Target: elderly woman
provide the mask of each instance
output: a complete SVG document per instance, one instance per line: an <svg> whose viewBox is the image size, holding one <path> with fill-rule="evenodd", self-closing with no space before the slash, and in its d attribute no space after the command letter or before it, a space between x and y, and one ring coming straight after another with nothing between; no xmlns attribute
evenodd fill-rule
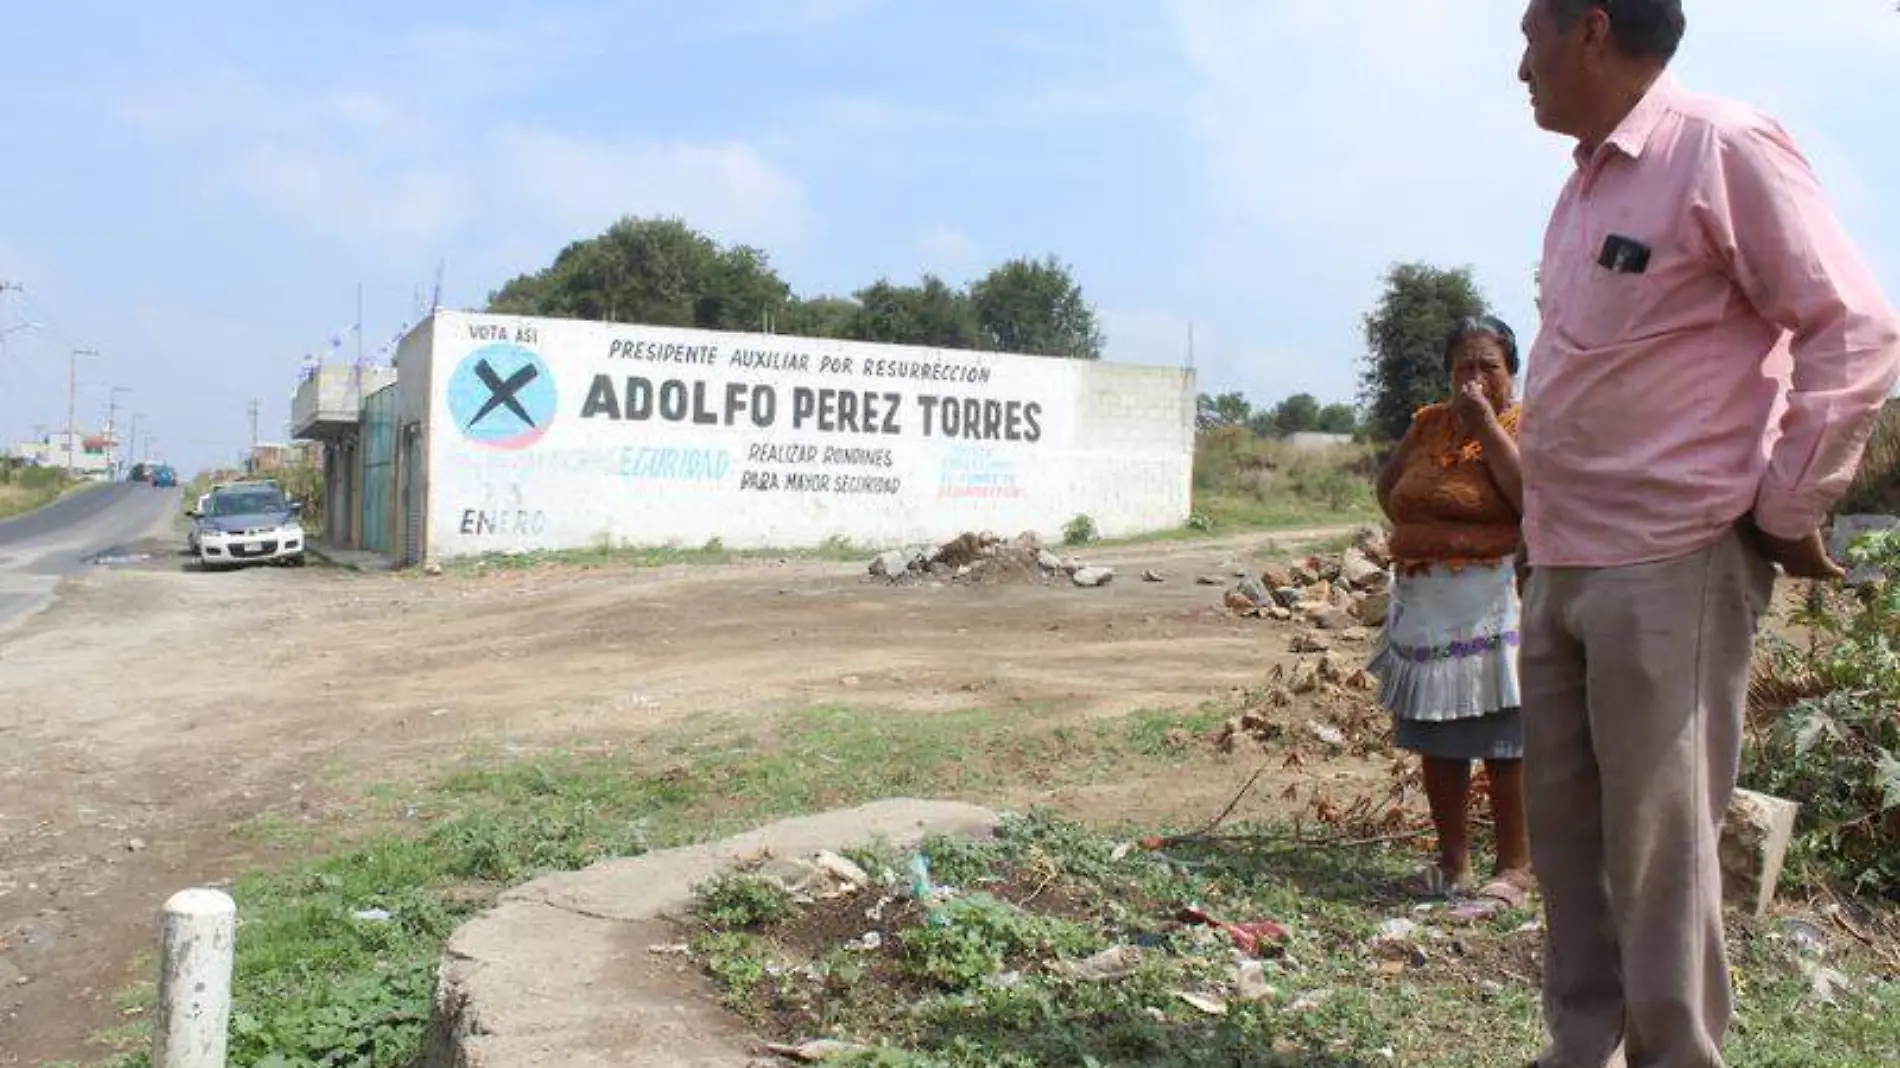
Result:
<svg viewBox="0 0 1900 1068"><path fill-rule="evenodd" d="M1523 491L1516 437L1520 410L1514 398L1519 356L1512 329L1492 316L1459 321L1445 340L1442 358L1453 385L1451 400L1421 409L1376 483L1380 504L1394 527L1390 546L1395 568L1392 604L1369 669L1379 680L1381 701L1395 718L1395 744L1422 757L1423 776L1439 845L1438 862L1421 873L1414 892L1433 897L1471 891L1467 810L1473 760L1486 763L1498 850L1492 877L1476 893L1514 906L1522 903L1532 884L1524 799L1518 658L1520 608L1515 574Z"/></svg>

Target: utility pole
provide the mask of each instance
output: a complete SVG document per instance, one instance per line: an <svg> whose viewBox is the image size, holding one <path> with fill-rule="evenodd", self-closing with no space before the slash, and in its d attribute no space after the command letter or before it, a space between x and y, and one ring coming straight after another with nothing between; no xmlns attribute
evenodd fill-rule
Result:
<svg viewBox="0 0 1900 1068"><path fill-rule="evenodd" d="M67 475L69 479L76 477L76 441L77 432L76 421L77 367L80 356L96 357L100 354L94 349L72 349L69 361L69 400L67 426Z"/></svg>
<svg viewBox="0 0 1900 1068"><path fill-rule="evenodd" d="M253 399L247 408L250 424L250 450L243 465L244 470L248 473L253 473L257 455L258 435L259 403Z"/></svg>
<svg viewBox="0 0 1900 1068"><path fill-rule="evenodd" d="M138 462L137 442L139 421L143 418L143 413L134 412L131 418L129 441L128 447L125 451L125 455L133 462Z"/></svg>
<svg viewBox="0 0 1900 1068"><path fill-rule="evenodd" d="M123 393L131 393L130 387L112 386L109 393L107 428L109 449L108 464L112 477L117 477L119 461L123 454L116 418L118 408L117 397Z"/></svg>

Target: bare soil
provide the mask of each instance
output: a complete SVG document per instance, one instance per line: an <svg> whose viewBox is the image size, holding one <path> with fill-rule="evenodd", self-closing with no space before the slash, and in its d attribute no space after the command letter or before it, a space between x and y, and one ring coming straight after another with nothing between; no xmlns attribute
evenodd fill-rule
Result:
<svg viewBox="0 0 1900 1068"><path fill-rule="evenodd" d="M1084 552L1087 561L1117 567L1116 581L1101 589L1030 585L890 585L865 578L863 566L798 562L650 570L553 568L421 576L372 575L318 568L207 575L183 570L162 546L150 560L73 579L56 605L0 644L0 1066L96 1056L88 1038L125 1021L112 996L138 974L164 897L279 858L239 826L266 811L322 825L340 817L364 783L422 779L477 746L556 747L638 734L710 713L769 712L827 702L910 711L1052 705L1082 717L1191 705L1261 682L1274 665L1290 662L1288 626L1234 617L1196 576L1258 570L1265 537ZM1037 798L1087 818L1189 820L1218 809L1235 788L1232 775L1180 775L1167 780L1063 790ZM1279 546L1345 530L1275 534ZM1161 584L1139 580L1150 567L1168 576Z"/></svg>

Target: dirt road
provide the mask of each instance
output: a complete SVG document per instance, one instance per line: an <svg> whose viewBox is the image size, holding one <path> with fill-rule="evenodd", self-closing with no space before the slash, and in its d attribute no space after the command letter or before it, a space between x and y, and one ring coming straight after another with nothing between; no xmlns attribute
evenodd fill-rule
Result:
<svg viewBox="0 0 1900 1068"><path fill-rule="evenodd" d="M704 712L768 711L839 700L870 708L933 709L1055 701L1084 715L1193 704L1252 683L1285 654L1287 632L1222 612L1219 590L1192 580L1256 564L1263 537L1219 543L1163 545L1088 554L1121 570L1110 587L892 587L865 581L862 566L797 562L656 570L533 570L420 577L264 569L214 576L183 571L168 544L149 545L157 560L77 575L52 607L0 643L0 1066L88 1056L86 1037L121 1022L111 1000L152 938L154 910L171 891L224 878L265 856L233 827L265 811L320 815L349 784L420 777L481 741L536 747L643 731ZM1148 566L1168 573L1165 584L1139 581Z"/></svg>

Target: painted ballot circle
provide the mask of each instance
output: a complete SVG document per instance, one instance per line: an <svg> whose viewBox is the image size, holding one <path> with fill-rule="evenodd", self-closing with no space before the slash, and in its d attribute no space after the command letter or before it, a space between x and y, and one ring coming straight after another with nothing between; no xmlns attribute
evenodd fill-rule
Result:
<svg viewBox="0 0 1900 1068"><path fill-rule="evenodd" d="M447 384L447 399L451 416L464 436L477 443L502 450L519 450L533 445L544 436L557 415L557 395L553 375L545 362L532 350L512 343L496 343L474 350L456 367Z"/></svg>

